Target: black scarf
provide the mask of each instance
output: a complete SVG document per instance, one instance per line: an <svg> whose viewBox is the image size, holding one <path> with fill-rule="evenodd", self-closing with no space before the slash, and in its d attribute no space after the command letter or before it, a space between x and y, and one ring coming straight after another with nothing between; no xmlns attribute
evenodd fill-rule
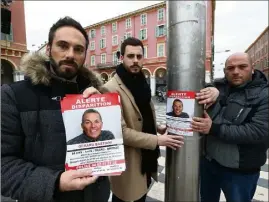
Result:
<svg viewBox="0 0 269 202"><path fill-rule="evenodd" d="M152 111L150 104L151 100L151 91L149 86L142 72L135 74L129 73L124 67L122 63L117 67L116 72L126 86L130 91L133 96L141 114L143 118L143 123L142 132L147 133L154 135L157 135L154 119ZM141 170L142 174L148 173L157 172L158 166L158 162L157 160L160 155L160 150L158 145L155 150L141 149L142 159L142 163Z"/></svg>

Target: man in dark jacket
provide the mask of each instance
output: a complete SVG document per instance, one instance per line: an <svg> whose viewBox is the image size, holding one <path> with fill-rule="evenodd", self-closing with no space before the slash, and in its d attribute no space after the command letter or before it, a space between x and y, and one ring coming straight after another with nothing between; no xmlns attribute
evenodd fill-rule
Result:
<svg viewBox="0 0 269 202"><path fill-rule="evenodd" d="M83 191L86 186L94 183L98 177L91 176L91 171L64 171L65 158L66 152L66 136L60 106L60 100L67 94L76 94L81 93L88 87L95 88L101 90L102 82L95 74L83 66L85 61L88 44L88 38L87 34L81 25L71 18L65 17L54 24L51 28L49 34L49 38L46 52L47 56L36 53L27 55L22 59L21 66L25 73L26 79L9 85L3 85L1 88L1 156L1 191L2 195L21 201L37 201L44 202L53 201L78 202L89 201L85 196ZM104 192L108 192L109 197L109 186L104 190L96 189L94 196L104 196ZM97 201L93 197L92 201Z"/></svg>
<svg viewBox="0 0 269 202"><path fill-rule="evenodd" d="M224 70L225 78L215 82L215 85L220 92L218 100L210 109L204 118L194 118L192 125L193 129L205 135L205 154L201 164L201 201L206 202L219 202L221 190L223 191L227 201L246 202L250 202L254 196L259 176L260 167L264 165L266 161L266 152L268 148L269 141L268 128L268 83L264 74L258 70L253 70L251 59L247 53L237 53L230 56L226 61Z"/></svg>

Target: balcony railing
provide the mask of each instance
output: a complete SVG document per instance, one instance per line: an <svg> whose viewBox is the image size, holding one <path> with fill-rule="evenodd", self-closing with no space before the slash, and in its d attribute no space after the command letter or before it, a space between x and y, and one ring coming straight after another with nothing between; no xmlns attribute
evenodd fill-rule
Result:
<svg viewBox="0 0 269 202"><path fill-rule="evenodd" d="M121 63L120 61L111 61L113 62L102 63L98 63L96 66L97 68L102 69L114 68L115 67Z"/></svg>

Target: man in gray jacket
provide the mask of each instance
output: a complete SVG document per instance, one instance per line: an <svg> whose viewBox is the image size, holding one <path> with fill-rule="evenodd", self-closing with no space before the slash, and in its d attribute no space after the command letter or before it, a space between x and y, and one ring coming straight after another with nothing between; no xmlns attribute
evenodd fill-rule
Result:
<svg viewBox="0 0 269 202"><path fill-rule="evenodd" d="M253 70L251 59L247 53L235 53L227 59L224 70L225 78L215 82L215 87L221 92L217 101L205 114L204 118L193 117L192 126L194 130L205 135L205 140L204 157L201 163L201 202L219 202L221 190L223 191L228 202L251 202L255 192L259 175L260 167L264 165L266 161L266 152L268 148L269 141L268 128L269 115L268 106L268 82L264 74L258 70Z"/></svg>

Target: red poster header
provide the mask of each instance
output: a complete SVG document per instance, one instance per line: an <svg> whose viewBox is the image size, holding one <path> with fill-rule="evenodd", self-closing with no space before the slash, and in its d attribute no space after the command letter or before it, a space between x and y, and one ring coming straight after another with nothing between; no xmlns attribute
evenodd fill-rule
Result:
<svg viewBox="0 0 269 202"><path fill-rule="evenodd" d="M196 92L192 91L168 91L167 93L167 97L169 98L173 98L188 99L195 99Z"/></svg>
<svg viewBox="0 0 269 202"><path fill-rule="evenodd" d="M118 93L108 93L104 94L95 94L86 99L80 94L70 94L66 95L61 102L61 109L62 113L65 111L69 110L84 109L92 108L103 107L111 106L120 105L120 97Z"/></svg>

